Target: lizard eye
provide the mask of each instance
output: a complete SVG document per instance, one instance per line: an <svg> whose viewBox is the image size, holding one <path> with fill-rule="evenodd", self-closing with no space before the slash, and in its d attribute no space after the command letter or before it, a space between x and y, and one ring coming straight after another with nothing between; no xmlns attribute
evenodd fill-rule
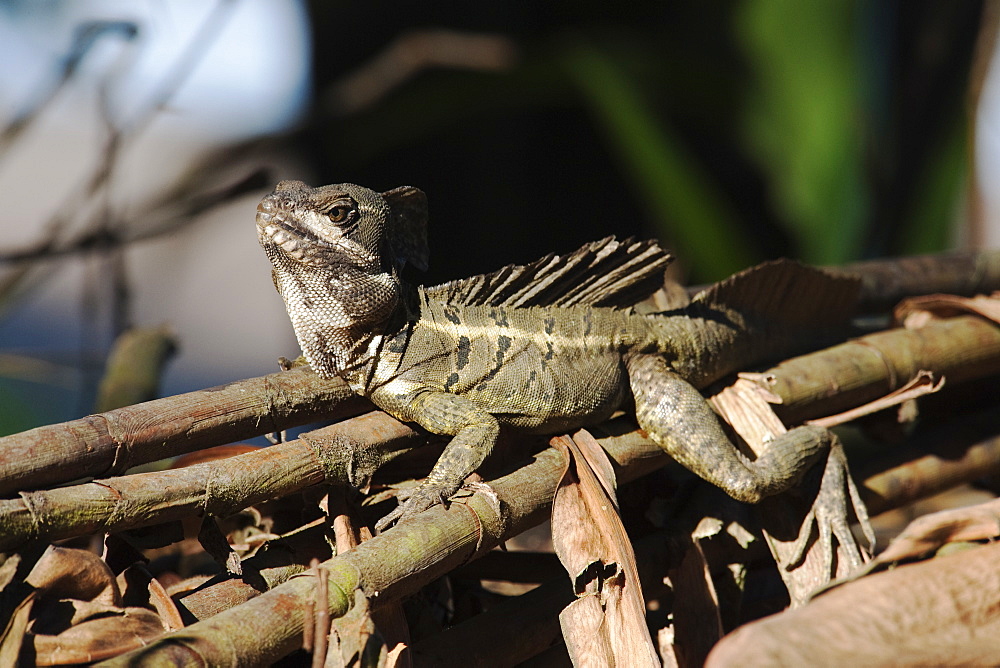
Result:
<svg viewBox="0 0 1000 668"><path fill-rule="evenodd" d="M331 222L340 225L350 222L355 217L356 211L355 206L353 201L344 199L336 202L327 210L326 215Z"/></svg>

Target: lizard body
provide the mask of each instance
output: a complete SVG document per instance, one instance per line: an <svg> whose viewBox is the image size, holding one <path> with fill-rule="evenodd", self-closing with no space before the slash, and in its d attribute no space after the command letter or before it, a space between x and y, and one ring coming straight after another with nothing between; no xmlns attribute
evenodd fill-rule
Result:
<svg viewBox="0 0 1000 668"><path fill-rule="evenodd" d="M642 313L628 307L640 290L657 287L670 256L651 243L597 242L566 257L548 256L534 263L431 288L410 287L398 277L404 262L426 269L426 201L421 191L406 187L380 194L348 183L312 189L299 181L284 181L258 206L258 236L272 264L275 285L283 298L305 357L321 376L341 375L357 392L397 418L453 437L425 482L379 526L444 501L479 466L494 446L501 427L540 433L559 433L605 420L618 409L634 404L638 424L676 460L738 499L751 502L789 488L830 444L825 430L801 426L774 440L763 456L750 462L733 446L698 390L730 373L771 356L795 353L806 347L818 329L846 324L858 292L858 281L783 261L757 266L700 293L688 304L669 311Z"/></svg>

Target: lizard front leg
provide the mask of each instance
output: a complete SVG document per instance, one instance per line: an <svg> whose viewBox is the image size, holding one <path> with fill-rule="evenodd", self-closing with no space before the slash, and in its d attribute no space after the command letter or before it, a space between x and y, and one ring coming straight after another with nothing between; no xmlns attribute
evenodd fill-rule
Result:
<svg viewBox="0 0 1000 668"><path fill-rule="evenodd" d="M478 468L495 446L499 433L499 424L496 418L474 402L464 397L441 391L425 390L412 395L403 418L414 421L433 433L453 436L426 479L394 510L376 524L376 530L381 531L396 521L416 514L443 502L460 488L465 478Z"/></svg>

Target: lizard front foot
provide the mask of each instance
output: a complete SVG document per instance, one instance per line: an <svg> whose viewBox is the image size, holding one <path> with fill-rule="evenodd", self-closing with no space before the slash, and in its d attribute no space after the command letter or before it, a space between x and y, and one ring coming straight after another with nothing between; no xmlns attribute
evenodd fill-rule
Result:
<svg viewBox="0 0 1000 668"><path fill-rule="evenodd" d="M380 533L395 523L412 517L436 505L445 504L447 500L455 490L453 485L439 483L435 484L425 479L418 487L404 497L400 496L401 503L392 511L377 522L375 526L376 533Z"/></svg>
<svg viewBox="0 0 1000 668"><path fill-rule="evenodd" d="M851 570L858 568L869 558L876 539L865 506L851 477L843 448L838 439L833 438L817 496L801 526L799 534L793 546L793 556L786 567L790 570L803 563L811 543L814 524L818 533L817 541L823 560L832 574L835 550L833 543L835 537ZM851 515L856 516L868 545L860 547L850 527L848 519Z"/></svg>

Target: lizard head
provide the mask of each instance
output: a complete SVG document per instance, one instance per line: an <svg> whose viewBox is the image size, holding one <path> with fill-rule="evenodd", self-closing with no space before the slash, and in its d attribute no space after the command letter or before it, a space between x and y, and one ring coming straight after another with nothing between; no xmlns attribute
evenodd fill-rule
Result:
<svg viewBox="0 0 1000 668"><path fill-rule="evenodd" d="M350 362L356 348L378 330L400 304L401 294L398 273L406 261L426 269L426 198L421 191L406 186L382 194L354 184L338 184L312 188L299 181L283 181L258 205L256 220L258 238L273 267L272 275L277 289L284 301L301 347L315 370L330 376Z"/></svg>
<svg viewBox="0 0 1000 668"><path fill-rule="evenodd" d="M398 269L408 262L423 270L427 268L426 222L427 216L426 198L421 190L410 187L402 187L381 194L355 184L338 184L312 188L300 181L281 181L274 192L263 199L257 209L258 238L272 262L281 255L286 260L308 266L329 268L347 263L367 272Z"/></svg>

